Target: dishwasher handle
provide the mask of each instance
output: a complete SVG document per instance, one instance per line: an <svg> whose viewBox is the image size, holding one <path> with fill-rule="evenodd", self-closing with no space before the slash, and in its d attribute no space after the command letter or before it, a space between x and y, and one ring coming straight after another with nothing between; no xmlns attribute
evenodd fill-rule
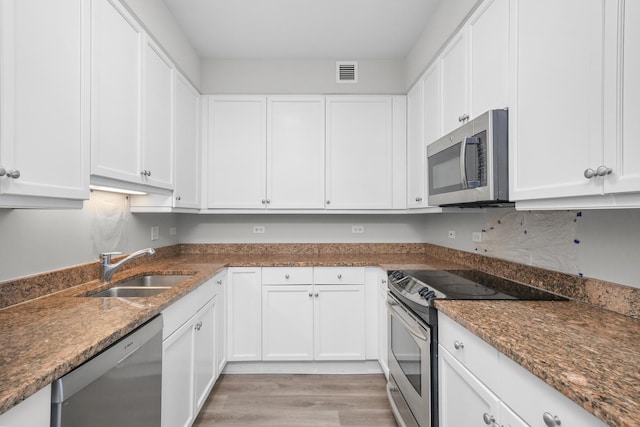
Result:
<svg viewBox="0 0 640 427"><path fill-rule="evenodd" d="M132 354L155 336L162 331L163 323L162 315L159 315L154 318L145 324L124 337L101 353L86 362L52 383L52 404L62 403L106 373Z"/></svg>

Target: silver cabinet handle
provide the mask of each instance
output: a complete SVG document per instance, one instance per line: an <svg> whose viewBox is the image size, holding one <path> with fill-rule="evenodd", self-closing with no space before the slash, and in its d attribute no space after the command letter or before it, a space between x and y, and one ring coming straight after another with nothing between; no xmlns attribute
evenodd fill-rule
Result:
<svg viewBox="0 0 640 427"><path fill-rule="evenodd" d="M6 174L6 169L4 167L0 166L0 177L5 176Z"/></svg>
<svg viewBox="0 0 640 427"><path fill-rule="evenodd" d="M261 203L264 204L266 204L266 199L262 199Z"/></svg>
<svg viewBox="0 0 640 427"><path fill-rule="evenodd" d="M314 294L315 297L318 297L319 295L318 291L317 293L316 291Z"/></svg>
<svg viewBox="0 0 640 427"><path fill-rule="evenodd" d="M218 280L216 283L219 285L222 285L223 283L223 281L222 280Z"/></svg>
<svg viewBox="0 0 640 427"><path fill-rule="evenodd" d="M495 425L495 417L492 415L487 414L489 413L484 413L483 416L483 420L485 424L490 425Z"/></svg>
<svg viewBox="0 0 640 427"><path fill-rule="evenodd" d="M312 291L308 292L308 296L310 297L313 297L313 293L311 292Z"/></svg>
<svg viewBox="0 0 640 427"><path fill-rule="evenodd" d="M417 202L422 202L423 198L422 200L422 197L416 197L415 200Z"/></svg>
<svg viewBox="0 0 640 427"><path fill-rule="evenodd" d="M612 173L612 169L602 165L603 166L599 166L596 170L596 175L601 176L603 176L608 175Z"/></svg>
<svg viewBox="0 0 640 427"><path fill-rule="evenodd" d="M15 169L13 169L6 172L8 178L17 179L20 177L20 171Z"/></svg>
<svg viewBox="0 0 640 427"><path fill-rule="evenodd" d="M559 417L551 414L547 412L546 411L543 415L543 420L546 426L551 427L561 426L561 421Z"/></svg>
<svg viewBox="0 0 640 427"><path fill-rule="evenodd" d="M463 342L456 340L454 342L454 348L457 350L463 349L464 347L464 346Z"/></svg>
<svg viewBox="0 0 640 427"><path fill-rule="evenodd" d="M176 200L179 201L181 200L181 196L176 196Z"/></svg>
<svg viewBox="0 0 640 427"><path fill-rule="evenodd" d="M468 114L464 114L458 117L459 122L463 122L469 119L469 115Z"/></svg>
<svg viewBox="0 0 640 427"><path fill-rule="evenodd" d="M584 177L588 179L590 179L596 175L596 173L593 169L589 168L586 168L584 172Z"/></svg>
<svg viewBox="0 0 640 427"><path fill-rule="evenodd" d="M289 274L285 274L285 279L289 279L290 277L290 275Z"/></svg>
<svg viewBox="0 0 640 427"><path fill-rule="evenodd" d="M342 279L342 274L338 274L337 277L338 279Z"/></svg>
<svg viewBox="0 0 640 427"><path fill-rule="evenodd" d="M271 203L270 199L266 199L266 204L270 204Z"/></svg>
<svg viewBox="0 0 640 427"><path fill-rule="evenodd" d="M326 204L329 205L330 204L330 200L326 200Z"/></svg>
<svg viewBox="0 0 640 427"><path fill-rule="evenodd" d="M200 330L202 326L202 321L201 321L197 323L194 328L195 328L196 331L200 331Z"/></svg>
<svg viewBox="0 0 640 427"><path fill-rule="evenodd" d="M387 280L386 279L382 279L381 282L382 284L386 284L387 282Z"/></svg>
<svg viewBox="0 0 640 427"><path fill-rule="evenodd" d="M151 171L147 170L143 170L141 173L141 175L149 177L151 176Z"/></svg>

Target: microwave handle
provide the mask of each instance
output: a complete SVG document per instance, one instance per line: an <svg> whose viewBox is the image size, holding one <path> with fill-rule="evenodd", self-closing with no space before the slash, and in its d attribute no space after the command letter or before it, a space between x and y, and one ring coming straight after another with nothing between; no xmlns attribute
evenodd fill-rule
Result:
<svg viewBox="0 0 640 427"><path fill-rule="evenodd" d="M465 189L469 188L469 182L467 177L466 158L466 149L467 145L479 144L479 137L465 137L461 144L460 153L460 168L462 189Z"/></svg>

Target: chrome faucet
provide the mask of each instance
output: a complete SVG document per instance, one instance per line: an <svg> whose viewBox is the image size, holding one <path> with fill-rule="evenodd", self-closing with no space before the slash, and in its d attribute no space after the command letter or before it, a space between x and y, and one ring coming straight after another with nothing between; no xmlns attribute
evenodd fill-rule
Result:
<svg viewBox="0 0 640 427"><path fill-rule="evenodd" d="M119 268L133 260L146 255L151 256L155 254L155 250L152 248L147 248L135 252L115 264L111 264L111 257L114 255L119 255L123 252L108 252L99 254L100 262L100 279L105 282L109 282L114 274Z"/></svg>

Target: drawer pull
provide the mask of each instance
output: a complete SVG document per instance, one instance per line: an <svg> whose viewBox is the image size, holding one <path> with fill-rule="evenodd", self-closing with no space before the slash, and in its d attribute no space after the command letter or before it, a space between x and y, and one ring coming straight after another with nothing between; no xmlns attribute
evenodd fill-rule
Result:
<svg viewBox="0 0 640 427"><path fill-rule="evenodd" d="M543 420L546 426L549 427L554 427L559 426L561 425L561 421L559 417L551 414L547 412L546 411L543 415Z"/></svg>
<svg viewBox="0 0 640 427"><path fill-rule="evenodd" d="M455 341L454 342L454 348L457 350L463 349L464 347L464 346L463 342L457 340Z"/></svg>
<svg viewBox="0 0 640 427"><path fill-rule="evenodd" d="M338 274L337 277L338 279L342 279L342 274Z"/></svg>
<svg viewBox="0 0 640 427"><path fill-rule="evenodd" d="M289 274L285 274L285 279L289 279L290 277L290 275Z"/></svg>

